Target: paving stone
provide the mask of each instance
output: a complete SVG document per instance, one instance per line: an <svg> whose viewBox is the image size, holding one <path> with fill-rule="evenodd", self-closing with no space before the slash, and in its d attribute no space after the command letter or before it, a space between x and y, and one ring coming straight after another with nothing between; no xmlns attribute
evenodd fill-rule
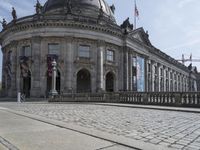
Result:
<svg viewBox="0 0 200 150"><path fill-rule="evenodd" d="M100 131L122 136L132 139L142 140L151 143L163 145L168 144L177 149L181 149L182 148L189 143L193 142L196 143L190 146L196 149L196 146L199 146L200 140L199 136L200 130L200 116L199 114L183 112L168 111L145 109L134 108L120 107L106 106L87 104L60 104L38 103L23 103L19 105L15 103L0 103L0 107L6 107L18 111L20 111L56 120L81 126L86 128L99 130Z"/></svg>
<svg viewBox="0 0 200 150"><path fill-rule="evenodd" d="M176 144L171 145L172 149L173 148L181 149L184 148L184 145Z"/></svg>
<svg viewBox="0 0 200 150"><path fill-rule="evenodd" d="M188 147L183 148L183 150L199 150L200 148L196 148L188 146Z"/></svg>

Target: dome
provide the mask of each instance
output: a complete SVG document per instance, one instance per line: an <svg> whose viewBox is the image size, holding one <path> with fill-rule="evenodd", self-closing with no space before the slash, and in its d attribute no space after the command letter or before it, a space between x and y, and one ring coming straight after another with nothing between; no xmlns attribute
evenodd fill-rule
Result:
<svg viewBox="0 0 200 150"><path fill-rule="evenodd" d="M103 13L104 17L105 16L114 22L115 22L115 17L114 19L113 13L110 8L108 4L103 0L48 0L45 4L43 10L44 13L49 13L62 12L62 10L64 10L68 11L69 7L71 8L72 14L76 14L78 13L81 15L85 16L92 17L96 16L100 14L100 10L102 7ZM70 3L70 5L67 4Z"/></svg>

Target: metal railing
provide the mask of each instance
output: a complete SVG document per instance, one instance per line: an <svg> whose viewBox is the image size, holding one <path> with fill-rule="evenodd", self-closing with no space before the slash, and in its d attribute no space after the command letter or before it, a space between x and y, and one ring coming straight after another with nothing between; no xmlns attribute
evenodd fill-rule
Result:
<svg viewBox="0 0 200 150"><path fill-rule="evenodd" d="M200 92L117 92L113 93L78 93L70 94L64 93L58 97L57 97L53 99L49 99L49 102L94 102L115 103L123 103L134 104L155 105L175 106L194 107L200 107Z"/></svg>

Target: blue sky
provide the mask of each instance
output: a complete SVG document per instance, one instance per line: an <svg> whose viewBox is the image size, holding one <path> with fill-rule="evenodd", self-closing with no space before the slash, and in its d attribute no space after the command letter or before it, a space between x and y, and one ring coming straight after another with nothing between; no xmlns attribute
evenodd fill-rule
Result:
<svg viewBox="0 0 200 150"><path fill-rule="evenodd" d="M192 53L194 59L200 59L200 20L199 18L200 14L200 10L199 8L200 4L200 0L137 0L137 6L140 14L138 22L138 27L142 27L146 30L148 30L150 39L153 45L164 52L176 59L181 59L182 54L185 54L185 57L189 58L191 53ZM18 17L29 15L34 13L34 6L37 0L0 0L0 20L5 17L8 22L12 19L10 14L12 5L16 8ZM130 20L133 24L134 4L134 0L106 0L110 5L114 3L116 8L115 15L118 24L120 24L128 17L130 17ZM192 63L197 66L200 71L200 62L198 63ZM43 5L46 0L40 0ZM2 61L2 56L0 53L0 58ZM2 67L1 63L0 67ZM1 70L0 73L1 76Z"/></svg>

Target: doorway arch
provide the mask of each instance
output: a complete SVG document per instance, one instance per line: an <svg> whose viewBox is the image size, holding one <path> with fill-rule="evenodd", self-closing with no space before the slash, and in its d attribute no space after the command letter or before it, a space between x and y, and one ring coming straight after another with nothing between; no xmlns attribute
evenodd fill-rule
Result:
<svg viewBox="0 0 200 150"><path fill-rule="evenodd" d="M82 93L91 92L91 77L90 72L86 69L81 69L77 74L77 93Z"/></svg>
<svg viewBox="0 0 200 150"><path fill-rule="evenodd" d="M109 92L114 92L115 80L115 76L112 72L108 72L106 75L106 91Z"/></svg>

